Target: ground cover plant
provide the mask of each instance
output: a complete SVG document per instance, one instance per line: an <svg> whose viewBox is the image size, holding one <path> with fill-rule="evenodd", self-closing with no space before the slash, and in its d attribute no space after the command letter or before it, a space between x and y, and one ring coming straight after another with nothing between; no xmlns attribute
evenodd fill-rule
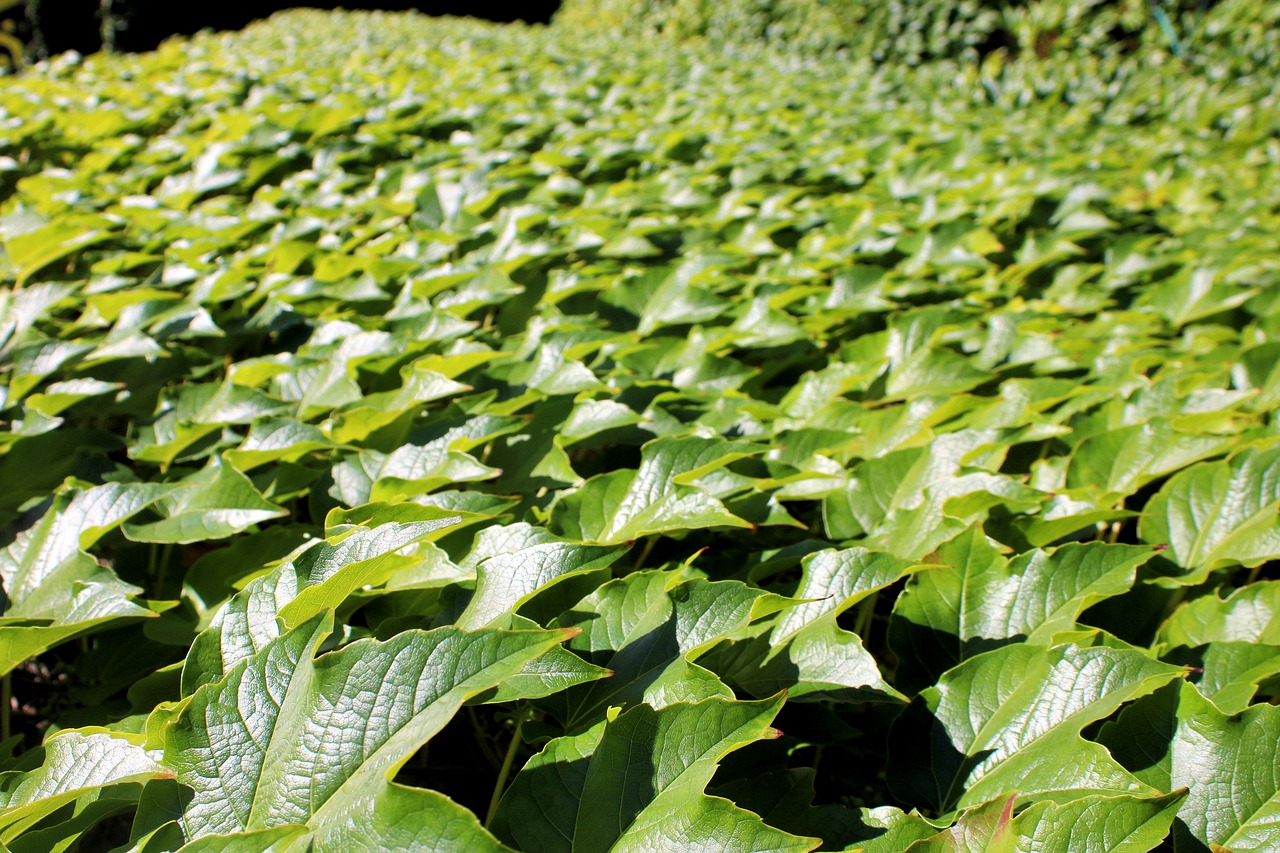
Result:
<svg viewBox="0 0 1280 853"><path fill-rule="evenodd" d="M0 511L1 663L0 842L9 850L1023 851L1274 851L1280 827L1280 443L1275 412L1280 399L1280 115L1269 77L1227 51L1180 59L1156 43L1137 56L1080 51L903 66L763 44L632 38L608 30L506 28L409 16L297 13L227 36L203 36L139 56L54 58L0 90L1 274Z"/></svg>

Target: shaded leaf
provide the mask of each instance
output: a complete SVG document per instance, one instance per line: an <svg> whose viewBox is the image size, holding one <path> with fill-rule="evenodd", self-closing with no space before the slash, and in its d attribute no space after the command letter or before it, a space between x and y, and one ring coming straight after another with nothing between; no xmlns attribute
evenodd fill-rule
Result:
<svg viewBox="0 0 1280 853"><path fill-rule="evenodd" d="M694 849L805 851L815 849L817 840L796 837L767 826L759 817L724 800L702 794L718 763L728 753L757 740L778 735L769 725L781 706L781 697L757 702L737 702L712 698L692 705L677 704L658 711L642 704L580 735L554 740L525 765L504 797L492 825L496 835L521 849L547 851L600 850L627 851L672 851Z"/></svg>

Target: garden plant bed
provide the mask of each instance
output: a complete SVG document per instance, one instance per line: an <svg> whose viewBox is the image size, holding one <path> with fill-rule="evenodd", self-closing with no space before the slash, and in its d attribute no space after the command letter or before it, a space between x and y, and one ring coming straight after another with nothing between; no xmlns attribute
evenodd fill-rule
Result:
<svg viewBox="0 0 1280 853"><path fill-rule="evenodd" d="M627 851L1233 851L1280 849L1280 109L1272 82L1231 55L1062 53L896 63L827 51L379 14L291 12L234 35L200 35L139 56L56 57L0 88L0 376L1 671L0 842L11 851L519 850L528 853Z"/></svg>

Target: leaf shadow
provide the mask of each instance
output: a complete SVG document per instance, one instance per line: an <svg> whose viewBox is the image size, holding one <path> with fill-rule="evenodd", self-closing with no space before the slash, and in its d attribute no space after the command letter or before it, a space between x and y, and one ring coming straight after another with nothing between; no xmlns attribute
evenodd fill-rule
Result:
<svg viewBox="0 0 1280 853"><path fill-rule="evenodd" d="M922 699L916 698L892 725L889 736L887 781L890 792L904 805L939 815L952 811L966 790L964 784L974 769L992 754L993 750L980 750L969 756L957 749L945 726L929 709Z"/></svg>
<svg viewBox="0 0 1280 853"><path fill-rule="evenodd" d="M894 686L910 696L936 683L943 673L961 663L980 654L1009 645L1026 641L1027 635L1019 634L1004 638L992 638L978 637L963 639L952 633L912 622L895 615L890 630L890 644L900 660L893 679Z"/></svg>

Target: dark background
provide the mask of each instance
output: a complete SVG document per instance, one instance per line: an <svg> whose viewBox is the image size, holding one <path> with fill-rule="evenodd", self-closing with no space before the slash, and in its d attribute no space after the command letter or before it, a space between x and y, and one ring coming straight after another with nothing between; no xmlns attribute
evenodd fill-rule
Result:
<svg viewBox="0 0 1280 853"><path fill-rule="evenodd" d="M197 0L114 0L116 17L124 24L116 33L116 49L126 51L151 50L168 36L192 34L202 29L227 30L239 29L256 19L267 17L279 10L296 7L402 10L416 9L426 14L469 16L504 22L523 20L530 23L547 23L560 4L560 0L526 0L517 4L495 0L440 0L424 2L327 2L323 0L263 0L256 2L212 2ZM101 48L99 0L39 0L38 21L45 49L51 54L70 50L91 53ZM25 8L21 6L5 14L25 41L31 36Z"/></svg>

